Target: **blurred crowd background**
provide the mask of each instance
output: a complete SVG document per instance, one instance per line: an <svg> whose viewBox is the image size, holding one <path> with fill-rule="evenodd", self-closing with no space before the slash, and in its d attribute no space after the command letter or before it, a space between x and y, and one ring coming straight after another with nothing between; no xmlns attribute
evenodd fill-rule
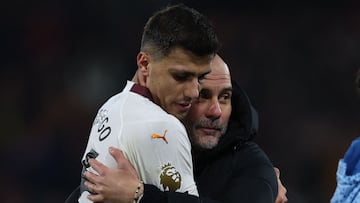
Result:
<svg viewBox="0 0 360 203"><path fill-rule="evenodd" d="M1 44L0 105L0 151L1 155L0 180L0 192L1 202L12 203L48 203L63 202L67 195L79 184L81 167L80 160L85 147L92 122L100 105L123 88L127 79L131 79L136 69L136 55L139 49L142 29L149 16L156 10L168 4L166 0L131 1L99 0L38 0L32 1L15 0L2 2L0 9L2 13L0 39ZM230 66L233 78L247 91L260 116L260 133L255 139L267 153L275 165L280 168L282 181L287 188L290 203L311 203L328 202L335 188L337 163L353 139L360 135L360 101L355 89L355 75L360 66L360 4L355 1L279 1L251 0L227 1L204 0L193 1L181 1L197 9L212 20L223 45L220 54Z"/></svg>

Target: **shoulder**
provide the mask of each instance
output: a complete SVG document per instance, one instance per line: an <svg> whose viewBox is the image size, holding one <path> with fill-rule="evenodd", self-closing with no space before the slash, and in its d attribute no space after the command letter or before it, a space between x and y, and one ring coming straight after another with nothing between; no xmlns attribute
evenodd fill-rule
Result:
<svg viewBox="0 0 360 203"><path fill-rule="evenodd" d="M251 174L256 175L255 171L256 172L260 173L258 174L263 174L267 173L271 175L275 175L272 162L270 160L267 155L255 142L249 141L250 142L245 142L240 148L235 150L234 157L234 158L236 169L243 169L247 171L251 172Z"/></svg>
<svg viewBox="0 0 360 203"><path fill-rule="evenodd" d="M245 143L242 147L235 152L235 170L243 176L246 176L258 179L265 182L270 185L273 191L277 191L277 179L272 162L270 160L267 155L255 142L250 141Z"/></svg>
<svg viewBox="0 0 360 203"><path fill-rule="evenodd" d="M166 142L173 143L183 144L190 147L190 142L186 132L186 130L182 123L175 117L165 112L153 112L153 114L132 115L131 119L127 118L124 122L123 134L129 134L133 136L123 136L122 140L123 139L128 139L133 141L131 142L137 142L141 141L147 142L151 142L155 140L160 140L166 138Z"/></svg>
<svg viewBox="0 0 360 203"><path fill-rule="evenodd" d="M263 151L259 145L252 141L248 141L244 143L238 148L237 148L235 153L237 158L244 159L246 159L248 164L265 164L271 166L272 166L272 164L266 153Z"/></svg>

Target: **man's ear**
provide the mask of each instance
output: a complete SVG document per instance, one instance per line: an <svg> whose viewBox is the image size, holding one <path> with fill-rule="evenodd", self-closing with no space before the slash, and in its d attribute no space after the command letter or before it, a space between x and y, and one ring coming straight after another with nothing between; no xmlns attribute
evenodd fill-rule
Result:
<svg viewBox="0 0 360 203"><path fill-rule="evenodd" d="M133 81L143 86L146 86L147 77L149 76L149 62L150 58L147 52L139 52L137 56L137 63L138 69L133 79Z"/></svg>
<svg viewBox="0 0 360 203"><path fill-rule="evenodd" d="M137 63L140 75L142 75L146 77L147 75L148 77L149 71L148 69L149 63L150 58L148 53L144 52L139 52L137 56Z"/></svg>

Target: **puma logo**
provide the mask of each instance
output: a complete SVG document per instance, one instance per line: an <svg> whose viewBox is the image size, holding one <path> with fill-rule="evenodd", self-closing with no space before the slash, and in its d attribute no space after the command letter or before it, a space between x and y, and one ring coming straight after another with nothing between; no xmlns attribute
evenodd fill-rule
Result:
<svg viewBox="0 0 360 203"><path fill-rule="evenodd" d="M168 142L165 136L166 136L167 130L165 130L164 135L161 135L154 133L150 136L155 139L160 139L164 140L167 145L168 143Z"/></svg>

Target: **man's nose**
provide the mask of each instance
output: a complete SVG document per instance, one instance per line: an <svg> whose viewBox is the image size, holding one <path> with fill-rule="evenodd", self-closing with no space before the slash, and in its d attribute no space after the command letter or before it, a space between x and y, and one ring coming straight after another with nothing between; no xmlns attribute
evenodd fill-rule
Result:
<svg viewBox="0 0 360 203"><path fill-rule="evenodd" d="M197 79L195 79L191 81L190 80L186 87L185 91L184 92L185 97L187 97L193 99L197 98L199 94L199 83Z"/></svg>
<svg viewBox="0 0 360 203"><path fill-rule="evenodd" d="M218 119L221 115L222 112L220 104L218 100L219 99L212 99L207 112L207 117L208 117L215 120L216 119Z"/></svg>

